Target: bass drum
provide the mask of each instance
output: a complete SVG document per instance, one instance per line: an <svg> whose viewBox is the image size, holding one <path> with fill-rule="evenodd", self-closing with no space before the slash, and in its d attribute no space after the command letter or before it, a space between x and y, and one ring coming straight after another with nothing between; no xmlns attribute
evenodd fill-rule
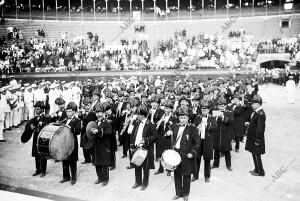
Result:
<svg viewBox="0 0 300 201"><path fill-rule="evenodd" d="M42 158L50 159L63 160L67 159L71 154L74 148L74 136L71 131L68 127L56 124L49 124L42 129L39 134L37 142L37 148L38 152Z"/></svg>

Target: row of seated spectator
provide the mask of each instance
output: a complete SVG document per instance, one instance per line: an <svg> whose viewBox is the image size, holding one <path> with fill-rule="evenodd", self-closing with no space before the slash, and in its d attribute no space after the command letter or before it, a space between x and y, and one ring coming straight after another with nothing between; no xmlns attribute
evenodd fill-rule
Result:
<svg viewBox="0 0 300 201"><path fill-rule="evenodd" d="M75 71L98 70L104 71L109 70L126 70L149 69L185 69L208 68L247 68L251 69L254 65L259 50L260 45L265 43L259 43L252 41L251 37L246 36L226 39L222 36L218 36L201 33L195 36L187 37L187 31L184 29L174 33L174 37L167 40L158 41L153 50L154 51L150 51L147 40L143 38L136 39L130 42L126 39L122 39L119 44L107 44L99 39L98 35L89 32L85 35L77 36L72 36L65 32L62 33L62 41L58 40L50 42L43 38L36 37L19 44L14 42L10 47L0 46L0 73L35 72L56 72ZM297 40L290 38L288 39L275 39L276 43L272 42L266 44L277 44L277 46L291 44L294 50L290 55L297 54L300 62L299 43L299 37ZM288 41L295 41L292 43L285 41Z"/></svg>
<svg viewBox="0 0 300 201"><path fill-rule="evenodd" d="M159 55L155 58L155 62L159 63L163 65L175 65L176 63L194 66L196 68L208 67L215 68L237 68L251 66L253 63L257 53L256 51L256 47L251 43L251 39L246 37L240 38L233 38L227 39L222 36L218 36L207 34L202 33L195 36L190 37L186 37L186 34L183 30L181 35L176 32L174 33L175 38L171 38L167 40L158 41L153 52L154 55Z"/></svg>
<svg viewBox="0 0 300 201"><path fill-rule="evenodd" d="M88 35L84 36L74 36L73 41L69 44L64 41L57 41L49 42L42 38L34 38L21 44L14 43L9 47L0 47L0 69L1 73L35 72L59 72L85 70L99 70L103 71L108 70L119 70L142 69L147 69L151 56L151 52L148 47L146 40L135 40L130 43L129 42L112 45L106 45L102 42L98 43L92 43Z"/></svg>
<svg viewBox="0 0 300 201"><path fill-rule="evenodd" d="M242 30L232 31L230 31L228 35L230 38L235 37L240 37L245 35L246 34L244 29L240 29Z"/></svg>
<svg viewBox="0 0 300 201"><path fill-rule="evenodd" d="M299 52L300 48L300 38L294 37L291 37L287 38L281 38L262 40L260 41L257 46L257 51L260 53L268 54L279 53L290 53L291 55L291 57L295 57L296 53Z"/></svg>

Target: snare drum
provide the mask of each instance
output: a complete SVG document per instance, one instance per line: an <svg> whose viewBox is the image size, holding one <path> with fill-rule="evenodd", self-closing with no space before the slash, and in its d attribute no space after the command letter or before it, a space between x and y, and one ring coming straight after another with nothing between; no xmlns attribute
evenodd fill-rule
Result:
<svg viewBox="0 0 300 201"><path fill-rule="evenodd" d="M139 147L135 152L132 157L131 162L132 163L137 166L139 166L143 163L147 156L148 152L149 151L141 147Z"/></svg>
<svg viewBox="0 0 300 201"><path fill-rule="evenodd" d="M46 126L40 131L37 141L37 150L39 154L42 158L50 159L63 160L67 159L71 154L74 148L74 136L71 131L68 127L56 124L50 124Z"/></svg>
<svg viewBox="0 0 300 201"><path fill-rule="evenodd" d="M181 162L181 158L180 154L176 151L171 149L167 150L165 150L162 155L161 159L161 163L164 168L171 171L175 170L180 163Z"/></svg>

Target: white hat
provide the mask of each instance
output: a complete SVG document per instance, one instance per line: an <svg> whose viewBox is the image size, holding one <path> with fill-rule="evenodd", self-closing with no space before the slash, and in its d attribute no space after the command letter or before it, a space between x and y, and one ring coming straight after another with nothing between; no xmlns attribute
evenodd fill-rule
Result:
<svg viewBox="0 0 300 201"><path fill-rule="evenodd" d="M30 85L33 87L31 88L36 88L38 86L35 84Z"/></svg>

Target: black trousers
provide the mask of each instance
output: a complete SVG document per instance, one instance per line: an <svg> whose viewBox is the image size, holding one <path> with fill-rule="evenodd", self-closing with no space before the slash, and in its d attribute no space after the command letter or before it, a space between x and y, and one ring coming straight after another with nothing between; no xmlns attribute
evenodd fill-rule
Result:
<svg viewBox="0 0 300 201"><path fill-rule="evenodd" d="M110 155L111 161L110 167L111 167L115 168L116 166L116 153L113 151L111 151L111 157Z"/></svg>
<svg viewBox="0 0 300 201"><path fill-rule="evenodd" d="M236 145L235 143L235 149L238 150L239 150L241 139L244 137L240 136L235 136L235 141Z"/></svg>
<svg viewBox="0 0 300 201"><path fill-rule="evenodd" d="M261 155L259 154L254 154L252 153L254 163L255 167L255 171L259 174L260 174L264 175L265 173L263 167L262 161L261 159Z"/></svg>
<svg viewBox="0 0 300 201"><path fill-rule="evenodd" d="M149 173L150 171L148 167L147 166L147 158L142 164L141 166L135 166L135 183L139 185L148 186L149 182ZM142 175L142 174L144 174L143 178Z"/></svg>
<svg viewBox="0 0 300 201"><path fill-rule="evenodd" d="M89 150L83 149L83 154L85 163L86 162L91 162L92 161L93 149L87 149Z"/></svg>
<svg viewBox="0 0 300 201"><path fill-rule="evenodd" d="M45 159L41 158L37 153L37 156L35 156L35 162L36 168L36 172L42 173L46 173L47 163L47 159Z"/></svg>
<svg viewBox="0 0 300 201"><path fill-rule="evenodd" d="M175 169L174 174L175 187L176 195L183 196L188 196L190 192L191 175L183 175L180 170Z"/></svg>
<svg viewBox="0 0 300 201"><path fill-rule="evenodd" d="M109 180L109 170L108 165L104 165L100 166L95 166L97 175L99 180L102 182L106 181L107 183Z"/></svg>
<svg viewBox="0 0 300 201"><path fill-rule="evenodd" d="M123 136L123 155L127 155L128 149L130 154L130 148L129 150L130 142L130 135L129 135L126 133L124 133Z"/></svg>
<svg viewBox="0 0 300 201"><path fill-rule="evenodd" d="M210 178L211 172L211 167L210 160L204 160L204 177L206 178ZM198 159L197 157L196 162L197 165L196 174L193 175L193 177L197 179L199 178L199 174L201 162L201 157Z"/></svg>
<svg viewBox="0 0 300 201"><path fill-rule="evenodd" d="M220 159L220 151L216 150L214 152L214 160L213 164L215 167L219 167ZM225 151L221 153L224 153L225 157L226 166L227 168L231 167L231 156L230 151Z"/></svg>
<svg viewBox="0 0 300 201"><path fill-rule="evenodd" d="M76 177L77 169L77 161L62 160L64 161L62 161L63 171L63 178L69 180L70 180L70 177L72 180L76 180L77 176ZM70 175L70 171L71 173L71 178Z"/></svg>
<svg viewBox="0 0 300 201"><path fill-rule="evenodd" d="M204 157L204 155L203 157L204 152L205 139L201 139L200 143L201 143L200 149L200 153L199 158L196 158L196 166L197 164L196 169L197 167L196 172L197 173L192 176L197 179L199 178L199 174L201 162L201 158ZM203 158L204 160L204 177L206 178L210 178L211 171L211 167L210 160L206 160Z"/></svg>

